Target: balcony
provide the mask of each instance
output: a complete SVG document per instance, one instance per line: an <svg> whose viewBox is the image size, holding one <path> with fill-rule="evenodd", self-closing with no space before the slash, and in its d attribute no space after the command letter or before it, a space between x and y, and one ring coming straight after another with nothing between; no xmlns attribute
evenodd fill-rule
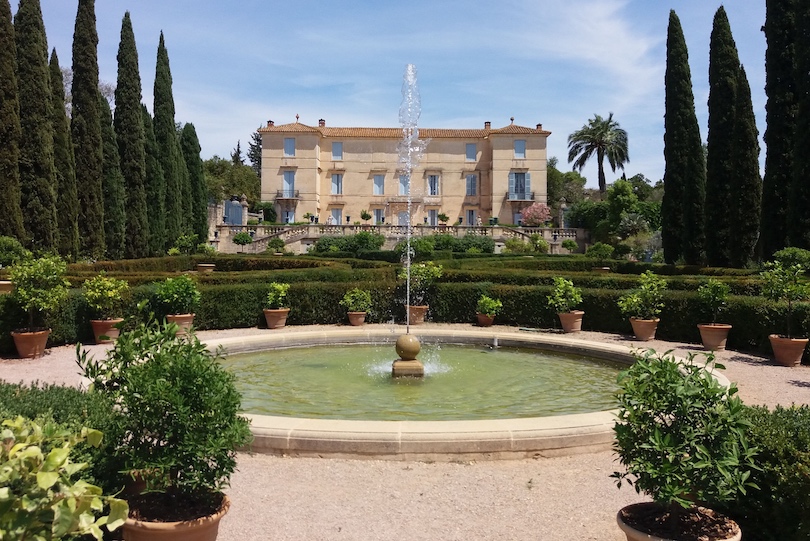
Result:
<svg viewBox="0 0 810 541"><path fill-rule="evenodd" d="M277 190L276 195L276 200L300 200L299 190Z"/></svg>
<svg viewBox="0 0 810 541"><path fill-rule="evenodd" d="M507 193L507 200L512 201L534 201L534 192L520 191L511 191Z"/></svg>
<svg viewBox="0 0 810 541"><path fill-rule="evenodd" d="M407 203L408 199L408 195L398 195L396 196L387 196L387 203ZM423 201L423 197L419 195L411 195L411 203L420 203Z"/></svg>

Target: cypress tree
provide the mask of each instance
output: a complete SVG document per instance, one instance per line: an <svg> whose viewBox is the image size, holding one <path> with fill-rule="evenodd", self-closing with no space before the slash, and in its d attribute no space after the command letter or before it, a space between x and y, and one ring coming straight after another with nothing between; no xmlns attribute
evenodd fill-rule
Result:
<svg viewBox="0 0 810 541"><path fill-rule="evenodd" d="M796 0L766 0L766 20L763 28L767 42L766 59L766 128L764 139L766 146L765 171L763 182L761 244L762 257L769 260L775 252L788 245L788 214L790 190L793 177L793 148L796 131L795 63Z"/></svg>
<svg viewBox="0 0 810 541"><path fill-rule="evenodd" d="M177 137L176 170L178 173L182 207L181 234L190 234L194 232L193 199L190 176L182 150L180 146L182 134L182 130L178 130Z"/></svg>
<svg viewBox="0 0 810 541"><path fill-rule="evenodd" d="M107 255L110 259L120 259L124 257L125 249L125 241L126 219L124 178L121 172L118 146L113 126L112 112L108 101L99 93L99 105L103 146L103 178L104 214L104 224Z"/></svg>
<svg viewBox="0 0 810 541"><path fill-rule="evenodd" d="M97 45L98 39L94 6L94 0L79 0L74 32L73 51L72 109L71 128L76 166L76 177L80 207L79 231L80 235L80 249L83 254L95 258L102 257L106 251L104 221L104 201L102 193L103 157L99 101Z"/></svg>
<svg viewBox="0 0 810 541"><path fill-rule="evenodd" d="M129 12L126 12L123 19L118 54L118 76L115 94L115 114L114 125L120 160L121 171L124 181L126 201L126 226L125 255L129 258L137 258L146 257L149 252L148 234L149 230L146 207L145 179L146 175L143 122L141 116L141 83L135 39Z"/></svg>
<svg viewBox="0 0 810 541"><path fill-rule="evenodd" d="M186 123L183 128L181 136L180 144L189 176L192 195L191 199L192 205L192 233L196 234L199 242L206 242L208 238L208 211L207 190L204 177L202 160L200 156L201 149L195 127L190 123Z"/></svg>
<svg viewBox="0 0 810 541"><path fill-rule="evenodd" d="M21 201L24 227L30 236L30 245L34 250L50 251L56 248L56 215L53 134L51 122L51 95L47 43L39 0L22 0L14 19L17 59L17 68L19 95L26 97L20 101L20 123L21 129L19 169L20 173Z"/></svg>
<svg viewBox="0 0 810 541"><path fill-rule="evenodd" d="M705 242L704 232L705 162L694 103L687 48L680 22L674 10L671 9L667 43L667 63L665 75L665 124L664 147L665 163L664 184L665 188L661 211L662 223L662 239L665 262L674 263L681 257L689 264L700 264Z"/></svg>
<svg viewBox="0 0 810 541"><path fill-rule="evenodd" d="M731 157L735 168L732 184L731 230L734 241L731 247L731 264L736 267L746 267L752 260L759 235L761 212L762 184L759 167L759 151L758 134L751 96L750 88L744 68L740 67L738 74L735 128L733 136L733 145L734 153Z"/></svg>
<svg viewBox="0 0 810 541"><path fill-rule="evenodd" d="M183 216L183 181L180 166L182 160L180 155L175 123L175 110L172 92L172 81L168 53L165 47L164 37L161 31L157 55L156 72L154 87L154 113L153 128L158 151L159 161L164 174L165 184L165 248L170 248L182 233Z"/></svg>
<svg viewBox="0 0 810 541"><path fill-rule="evenodd" d="M20 136L19 102L16 69L16 45L10 5L8 0L0 0L0 195L0 236L12 236L25 243L26 238L21 207L21 196L19 170L20 152L19 148Z"/></svg>
<svg viewBox="0 0 810 541"><path fill-rule="evenodd" d="M810 156L807 150L810 146L810 5L806 2L796 2L796 49L795 53L796 63L796 103L797 107L793 159L793 176L789 212L789 239L791 245L805 249L810 249L810 189Z"/></svg>
<svg viewBox="0 0 810 541"><path fill-rule="evenodd" d="M713 209L705 224L707 262L712 266L729 266L731 262L731 247L736 241L732 234L732 221L738 218L732 214L733 180L736 166L733 160L735 153L734 142L738 81L740 66L737 52L725 10L721 5L715 14L710 42L709 66L708 131L707 144L706 201Z"/></svg>
<svg viewBox="0 0 810 541"><path fill-rule="evenodd" d="M152 119L145 105L141 105L141 118L145 139L145 168L146 174L145 191L150 210L147 215L149 228L149 254L154 256L165 253L166 236L165 231L165 194L166 190L163 170L160 164L158 148L153 129Z"/></svg>
<svg viewBox="0 0 810 541"><path fill-rule="evenodd" d="M52 108L51 106L54 145L54 162L57 188L56 193L57 219L57 249L60 254L75 261L79 254L79 232L78 228L79 214L79 205L75 172L75 163L71 138L69 120L66 113L63 77L55 48L51 53L50 66L50 78L52 94Z"/></svg>
<svg viewBox="0 0 810 541"><path fill-rule="evenodd" d="M252 133L248 149L247 155L251 165L251 167L261 182L262 135L257 131Z"/></svg>

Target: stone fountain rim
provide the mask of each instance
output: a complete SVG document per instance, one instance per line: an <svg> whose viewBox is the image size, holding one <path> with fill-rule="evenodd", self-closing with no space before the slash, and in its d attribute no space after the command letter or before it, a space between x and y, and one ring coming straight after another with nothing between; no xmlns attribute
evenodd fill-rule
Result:
<svg viewBox="0 0 810 541"><path fill-rule="evenodd" d="M545 456L563 456L611 449L614 439L615 409L590 413L529 418L445 421L377 421L318 419L248 414L254 438L251 450L255 452L300 456L410 460L472 460ZM566 335L487 329L444 329L412 327L410 332L421 339L454 344L494 344L510 347L528 347L564 353L581 354L630 365L633 361L633 347L582 340ZM271 349L333 344L346 345L387 342L393 344L398 336L405 333L404 327L392 331L391 326L339 327L309 331L286 332L280 329L261 334L206 340L206 346L213 351L221 346L226 354L247 353ZM712 373L722 385L729 385L728 379L721 374Z"/></svg>

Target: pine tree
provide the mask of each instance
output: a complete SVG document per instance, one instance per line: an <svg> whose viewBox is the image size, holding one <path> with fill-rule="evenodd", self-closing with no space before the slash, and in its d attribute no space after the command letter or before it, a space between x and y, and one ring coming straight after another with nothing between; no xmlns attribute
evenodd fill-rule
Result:
<svg viewBox="0 0 810 541"><path fill-rule="evenodd" d="M145 142L143 123L141 116L141 81L139 71L137 49L129 11L123 17L118 56L118 76L115 94L115 112L114 125L120 159L120 166L124 181L126 201L126 224L125 255L129 258L137 258L146 257L149 253L149 228L146 206L146 162L144 146Z"/></svg>
<svg viewBox="0 0 810 541"><path fill-rule="evenodd" d="M51 122L51 95L47 43L39 0L22 0L14 19L17 59L17 70L19 95L24 97L20 102L20 123L21 129L19 169L20 173L21 201L24 227L29 235L31 248L40 251L50 251L56 249L56 214L53 133Z"/></svg>
<svg viewBox="0 0 810 541"><path fill-rule="evenodd" d="M810 156L807 150L810 146L810 5L806 2L797 2L796 9L796 100L797 108L793 157L793 176L789 212L789 240L791 245L805 249L810 249L810 189Z"/></svg>
<svg viewBox="0 0 810 541"><path fill-rule="evenodd" d="M763 259L770 259L774 253L788 245L788 216L790 189L793 177L793 148L796 131L795 121L797 112L795 90L796 49L795 44L796 20L795 20L797 0L766 0L766 20L763 28L767 42L766 59L766 93L768 98L766 106L767 126L764 137L766 145L765 172L763 182L761 248Z"/></svg>
<svg viewBox="0 0 810 541"><path fill-rule="evenodd" d="M680 22L673 9L670 14L667 48L667 62L665 78L665 163L664 184L665 188L661 211L662 219L662 239L665 262L674 263L681 257L689 264L698 264L701 260L705 242L704 232L705 162L695 109L687 49Z"/></svg>
<svg viewBox="0 0 810 541"><path fill-rule="evenodd" d="M118 147L113 126L113 119L109 103L100 93L98 104L100 112L101 127L103 146L103 183L104 205L104 224L107 254L110 259L122 259L125 253L126 235L125 237L126 219L124 179L121 172Z"/></svg>
<svg viewBox="0 0 810 541"><path fill-rule="evenodd" d="M26 238L21 207L21 197L19 171L19 163L20 153L19 146L21 134L20 129L19 102L16 69L16 45L10 5L8 0L0 0L0 195L0 236L11 236L25 243Z"/></svg>
<svg viewBox="0 0 810 541"><path fill-rule="evenodd" d="M160 164L164 174L165 184L165 248L171 247L183 231L183 180L180 165L182 161L180 154L175 125L175 110L172 92L172 79L170 69L168 53L165 47L164 37L161 31L157 55L156 72L154 87L154 115L153 126Z"/></svg>
<svg viewBox="0 0 810 541"><path fill-rule="evenodd" d="M180 144L189 176L192 194L191 199L192 203L193 225L192 233L196 234L199 242L206 242L208 238L208 211L207 190L204 177L202 160L200 155L201 149L195 127L190 123L186 123L183 128L181 136Z"/></svg>
<svg viewBox="0 0 810 541"><path fill-rule="evenodd" d="M98 43L94 5L94 0L79 0L74 32L73 51L73 76L71 92L72 102L71 130L76 166L76 177L80 207L79 229L80 235L80 249L83 254L95 258L102 257L106 251L104 220L104 201L102 191L103 163L103 152L99 104L97 47Z"/></svg>
<svg viewBox="0 0 810 541"><path fill-rule="evenodd" d="M759 166L759 151L758 134L751 96L750 88L744 68L740 67L738 74L735 128L733 142L734 153L732 157L735 169L732 184L731 230L734 241L731 247L731 264L736 267L745 267L752 261L759 236L761 210L762 188Z"/></svg>
<svg viewBox="0 0 810 541"><path fill-rule="evenodd" d="M51 114L53 130L54 152L54 162L57 188L56 193L57 223L57 249L60 255L75 261L79 255L79 206L72 141L70 135L70 124L66 113L63 77L56 50L53 49L50 61L50 76L52 100Z"/></svg>
<svg viewBox="0 0 810 541"><path fill-rule="evenodd" d="M706 200L713 210L705 222L707 260L711 266L729 266L731 262L731 246L736 241L732 234L732 221L737 218L732 214L733 182L736 166L733 160L735 154L734 143L738 80L740 64L725 9L721 6L715 14L710 43L709 66L708 130L707 145Z"/></svg>
<svg viewBox="0 0 810 541"><path fill-rule="evenodd" d="M236 148L232 151L231 156L232 163L236 166L244 165L244 157L242 156L241 145L241 141L238 139Z"/></svg>
<svg viewBox="0 0 810 541"><path fill-rule="evenodd" d="M145 191L150 210L147 215L149 228L149 254L153 256L165 253L166 238L165 227L166 216L165 207L166 190L163 170L160 164L159 154L153 128L152 119L145 105L141 105L141 118L145 139L145 166L146 176Z"/></svg>
<svg viewBox="0 0 810 541"><path fill-rule="evenodd" d="M252 133L247 155L251 165L251 167L261 181L261 171L262 149L262 135L257 131Z"/></svg>

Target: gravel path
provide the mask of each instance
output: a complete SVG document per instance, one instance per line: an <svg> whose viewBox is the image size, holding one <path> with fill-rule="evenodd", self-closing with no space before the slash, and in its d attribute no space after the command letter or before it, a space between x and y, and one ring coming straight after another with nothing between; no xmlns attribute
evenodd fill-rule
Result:
<svg viewBox="0 0 810 541"><path fill-rule="evenodd" d="M579 540L620 541L625 539L615 524L615 514L623 505L647 499L627 487L617 490L609 476L616 468L615 457L610 451L569 457L481 462L448 462L436 463L365 460L297 458L242 454L229 491L233 504L220 529L220 541L279 540L528 540L559 541ZM786 368L774 365L770 359L726 350L716 356L726 366L725 375L739 386L741 399L748 404L785 405L810 402L810 367ZM50 349L45 357L35 360L0 358L0 378L13 382L38 380L74 385L79 383L73 345ZM702 351L700 345L657 341L639 343L627 336L582 332L577 338L625 344L631 348L673 349L679 355ZM270 331L262 329L236 329L224 331L200 331L200 339ZM86 346L90 353L101 357L108 346ZM300 332L314 327L288 327L285 332Z"/></svg>

